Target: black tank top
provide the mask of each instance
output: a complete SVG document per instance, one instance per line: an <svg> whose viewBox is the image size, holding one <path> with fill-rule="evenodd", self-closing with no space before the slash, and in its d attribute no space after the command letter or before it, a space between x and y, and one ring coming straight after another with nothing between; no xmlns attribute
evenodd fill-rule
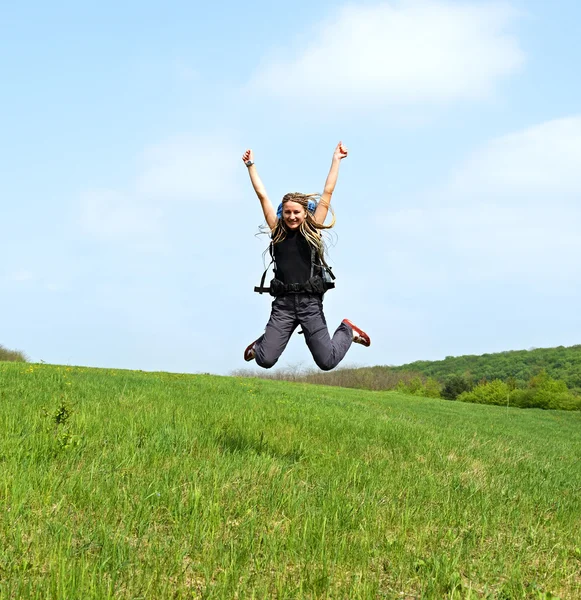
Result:
<svg viewBox="0 0 581 600"><path fill-rule="evenodd" d="M274 245L273 249L276 268L275 277L284 283L305 283L311 277L311 247L308 242L299 230L287 232L285 239Z"/></svg>

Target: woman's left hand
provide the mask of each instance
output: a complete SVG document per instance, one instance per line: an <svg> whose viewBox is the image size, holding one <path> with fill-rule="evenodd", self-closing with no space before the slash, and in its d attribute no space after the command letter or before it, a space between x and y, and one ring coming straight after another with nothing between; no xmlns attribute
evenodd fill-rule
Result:
<svg viewBox="0 0 581 600"><path fill-rule="evenodd" d="M341 141L340 141L337 146L334 153L333 157L336 159L340 160L348 156L348 151L347 147L343 145Z"/></svg>

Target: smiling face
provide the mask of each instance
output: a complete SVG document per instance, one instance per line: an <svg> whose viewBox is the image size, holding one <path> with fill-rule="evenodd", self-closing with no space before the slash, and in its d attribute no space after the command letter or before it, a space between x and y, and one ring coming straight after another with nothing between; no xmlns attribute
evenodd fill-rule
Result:
<svg viewBox="0 0 581 600"><path fill-rule="evenodd" d="M288 201L283 203L282 215L284 222L289 230L294 230L299 229L306 217L306 210L300 203L292 201Z"/></svg>

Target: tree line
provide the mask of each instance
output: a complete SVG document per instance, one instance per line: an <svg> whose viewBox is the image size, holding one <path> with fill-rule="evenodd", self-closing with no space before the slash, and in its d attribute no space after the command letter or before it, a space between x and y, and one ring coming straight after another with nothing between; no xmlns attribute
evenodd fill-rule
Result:
<svg viewBox="0 0 581 600"><path fill-rule="evenodd" d="M338 369L328 372L292 369L254 372L238 371L234 375L248 376L372 390L396 390L409 395L515 407L572 410L581 410L581 344L570 347L565 347L512 351L476 356L471 355L452 357L439 361L418 361L400 366L380 366Z"/></svg>
<svg viewBox="0 0 581 600"><path fill-rule="evenodd" d="M23 352L16 350L11 350L7 348L0 344L0 361L26 362L28 361L27 357Z"/></svg>
<svg viewBox="0 0 581 600"><path fill-rule="evenodd" d="M581 393L581 344L568 347L561 346L554 348L538 348L479 355L449 356L439 361L419 361L395 367L390 366L382 367L396 372L411 371L420 373L426 377L432 377L442 382L453 375L468 376L474 381L487 380L513 381L517 387L525 387L531 379L544 370L550 378L564 382L568 389Z"/></svg>

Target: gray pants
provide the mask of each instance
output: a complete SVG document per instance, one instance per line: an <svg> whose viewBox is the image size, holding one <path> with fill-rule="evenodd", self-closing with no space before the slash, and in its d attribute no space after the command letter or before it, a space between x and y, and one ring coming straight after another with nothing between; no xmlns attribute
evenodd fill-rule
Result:
<svg viewBox="0 0 581 600"><path fill-rule="evenodd" d="M271 315L263 335L257 341L255 347L255 359L257 364L264 368L270 368L275 365L285 348L294 330L300 325L304 334L306 343L318 367L325 371L335 368L344 357L351 345L353 340L352 328L341 322L331 340L323 312L322 300L320 296L308 294L290 294L276 297L272 304Z"/></svg>

